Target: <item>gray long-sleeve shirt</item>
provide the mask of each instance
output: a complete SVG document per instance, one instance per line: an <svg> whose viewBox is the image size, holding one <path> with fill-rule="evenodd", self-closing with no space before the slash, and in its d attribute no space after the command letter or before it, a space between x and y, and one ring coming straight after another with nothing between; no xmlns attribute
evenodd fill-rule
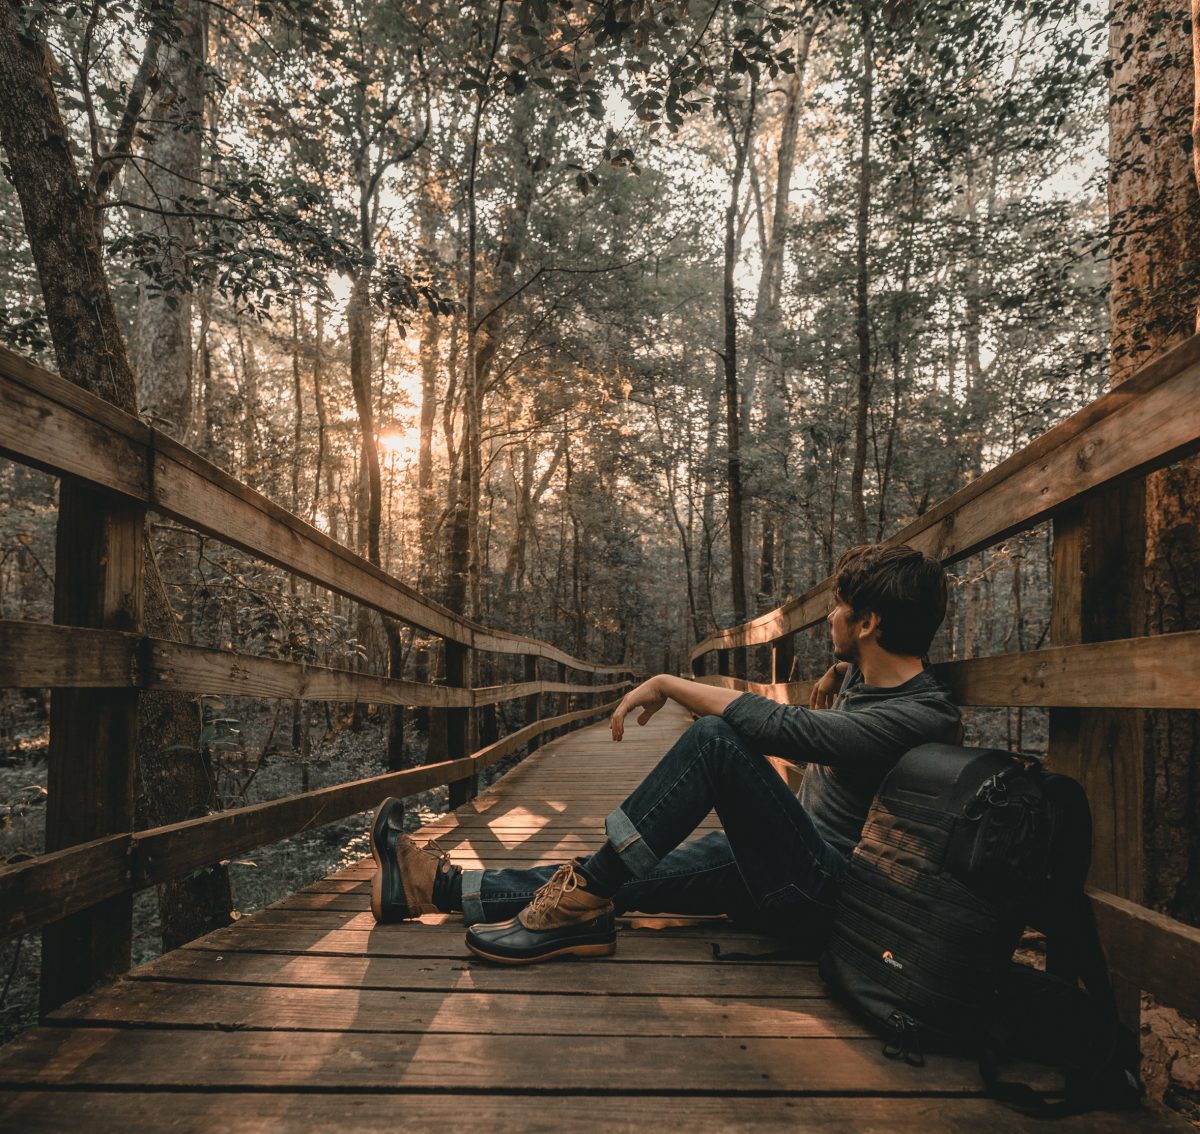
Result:
<svg viewBox="0 0 1200 1134"><path fill-rule="evenodd" d="M778 704L756 694L744 693L725 708L722 718L738 732L773 755L808 764L798 796L822 837L847 857L859 840L869 807L883 777L907 750L927 742L957 743L961 737L961 718L944 687L928 670L891 689L866 685L859 669L851 664L832 709L816 711L800 706Z"/></svg>

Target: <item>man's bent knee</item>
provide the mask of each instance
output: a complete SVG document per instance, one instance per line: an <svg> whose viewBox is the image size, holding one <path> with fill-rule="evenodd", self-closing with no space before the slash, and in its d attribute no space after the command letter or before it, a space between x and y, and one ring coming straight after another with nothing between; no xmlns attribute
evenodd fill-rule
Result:
<svg viewBox="0 0 1200 1134"><path fill-rule="evenodd" d="M742 747L746 747L744 739L734 728L720 716L712 715L707 715L697 719L690 727L684 735L701 743L716 739L722 739L736 743Z"/></svg>

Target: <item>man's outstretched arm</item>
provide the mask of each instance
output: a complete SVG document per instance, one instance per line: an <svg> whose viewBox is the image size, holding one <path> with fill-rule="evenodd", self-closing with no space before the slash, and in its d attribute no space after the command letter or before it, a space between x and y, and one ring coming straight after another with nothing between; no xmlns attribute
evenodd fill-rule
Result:
<svg viewBox="0 0 1200 1134"><path fill-rule="evenodd" d="M618 741L623 737L625 717L635 709L640 710L636 718L638 724L645 725L656 712L663 707L669 698L698 716L721 715L728 705L742 695L741 691L722 688L699 683L668 674L660 674L651 678L626 694L610 719L613 739Z"/></svg>

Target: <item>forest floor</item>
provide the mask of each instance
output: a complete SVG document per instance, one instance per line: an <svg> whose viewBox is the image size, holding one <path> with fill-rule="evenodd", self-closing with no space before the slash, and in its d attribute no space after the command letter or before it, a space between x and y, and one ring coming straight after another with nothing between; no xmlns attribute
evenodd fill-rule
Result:
<svg viewBox="0 0 1200 1134"><path fill-rule="evenodd" d="M356 731L347 720L315 723L312 747L307 762L291 749L272 745L279 730L279 718L253 709L238 721L239 747L222 758L217 783L226 806L258 802L381 773L387 724L382 716L366 719ZM19 861L42 852L44 846L47 720L39 697L9 697L0 707L0 863ZM236 916L257 910L369 854L366 812L303 833L232 861L230 868ZM1143 996L1142 1025L1143 1071L1149 1096L1180 1112L1200 1130L1200 1027ZM40 933L0 944L0 1046L37 1021ZM144 964L161 954L155 891L144 891L134 897L133 965ZM449 810L446 787L415 795L406 809L405 824L412 831ZM405 741L415 761L424 750L424 739L409 725ZM517 756L487 769L485 781L491 783L520 760ZM1037 965L1037 941L1029 940L1035 951L1019 959Z"/></svg>

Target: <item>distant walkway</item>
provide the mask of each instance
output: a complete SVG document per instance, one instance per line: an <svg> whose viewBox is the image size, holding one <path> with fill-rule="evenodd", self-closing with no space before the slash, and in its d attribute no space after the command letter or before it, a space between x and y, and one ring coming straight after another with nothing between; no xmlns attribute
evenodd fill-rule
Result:
<svg viewBox="0 0 1200 1134"><path fill-rule="evenodd" d="M982 1097L974 1061L934 1057L920 1070L882 1058L879 1041L827 997L814 964L794 962L714 962L711 945L763 952L773 944L716 922L674 923L662 918L627 920L614 959L510 969L485 966L465 952L459 920L436 915L421 923L375 927L369 911L369 859L132 973L107 990L76 1000L0 1052L0 1130L29 1132L296 1131L304 1134L460 1130L498 1132L778 1130L928 1132L1045 1130ZM601 723L550 743L473 802L427 828L463 865L557 863L597 844L608 812L688 723L684 713L669 705L645 730L632 725L618 747ZM1172 1116L1157 1112L1136 1118L1101 1114L1055 1124L1057 1130L1111 1132L1190 1129Z"/></svg>

